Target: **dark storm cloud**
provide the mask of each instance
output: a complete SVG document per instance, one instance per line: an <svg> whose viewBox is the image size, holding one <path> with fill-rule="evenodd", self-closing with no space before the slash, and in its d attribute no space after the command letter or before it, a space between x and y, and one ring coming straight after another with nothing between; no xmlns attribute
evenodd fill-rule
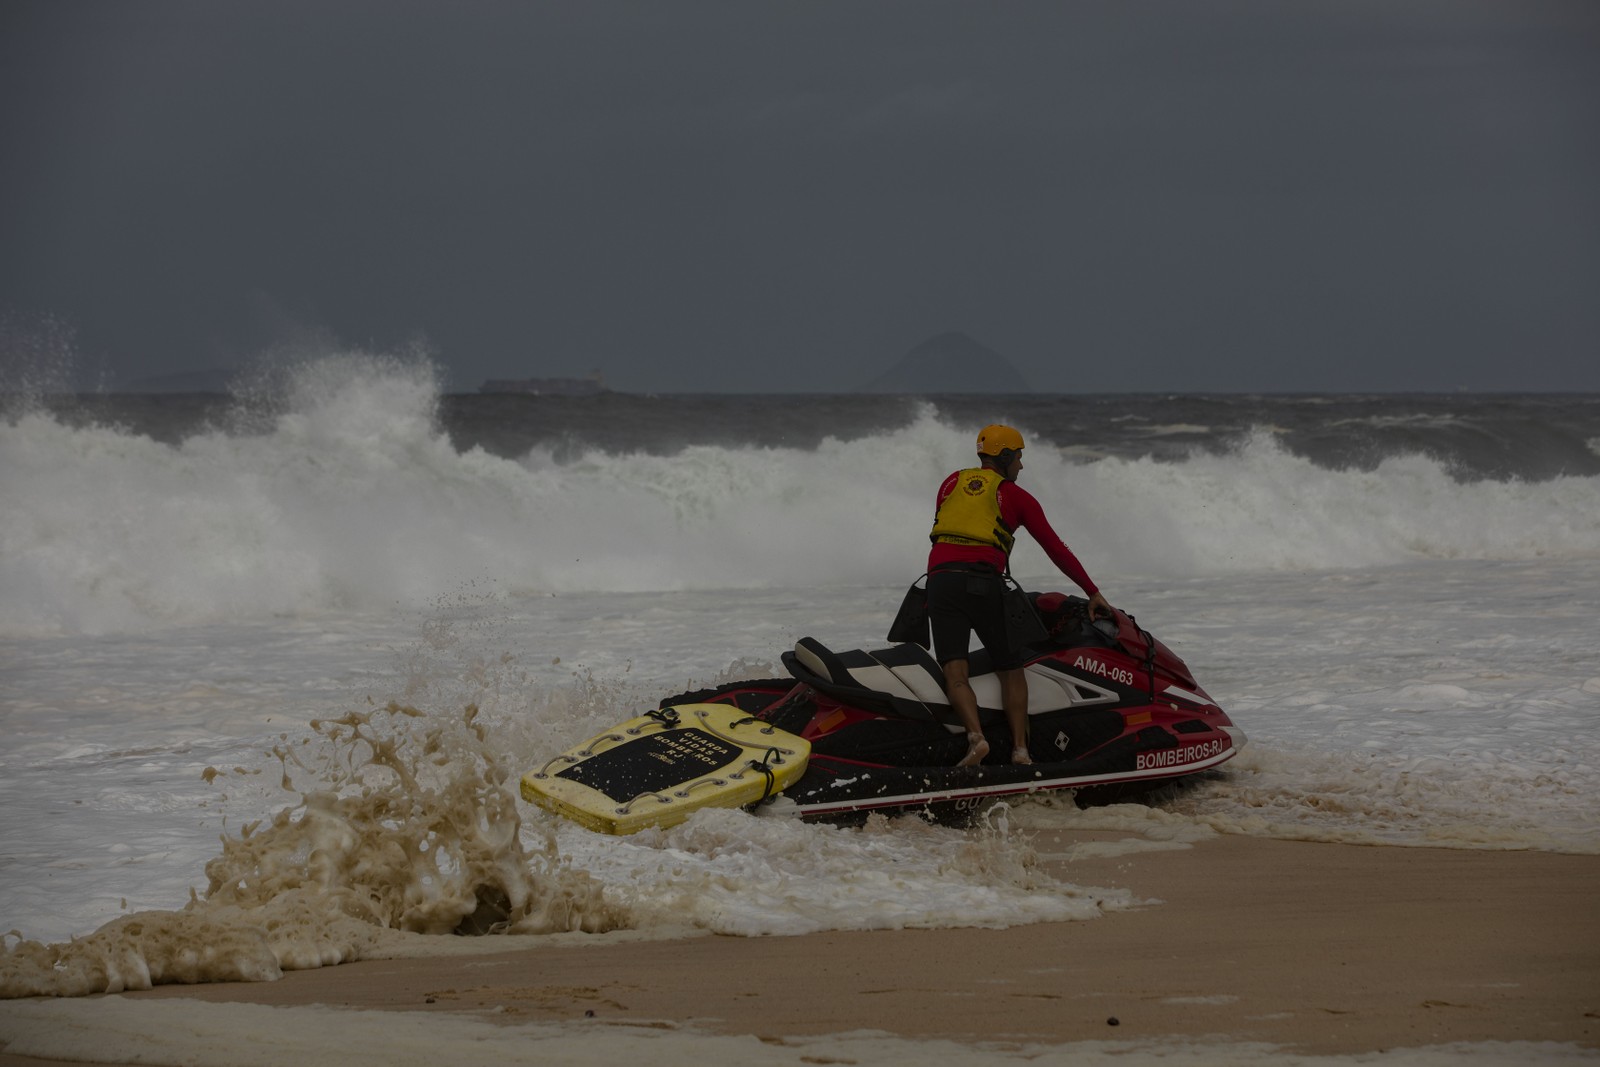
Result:
<svg viewBox="0 0 1600 1067"><path fill-rule="evenodd" d="M0 9L0 129L7 159L0 181L0 304L51 312L76 326L86 359L105 358L124 378L240 359L268 343L318 330L379 347L426 334L461 388L489 377L604 371L622 389L824 389L857 387L929 334L959 328L1009 356L1039 388L1068 390L1600 388L1600 46L1592 4L1365 3L815 4L11 3Z"/></svg>

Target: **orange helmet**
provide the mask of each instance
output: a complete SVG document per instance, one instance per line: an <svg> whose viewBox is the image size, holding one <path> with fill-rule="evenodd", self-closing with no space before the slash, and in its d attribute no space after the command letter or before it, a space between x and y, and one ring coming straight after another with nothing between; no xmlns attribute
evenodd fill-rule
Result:
<svg viewBox="0 0 1600 1067"><path fill-rule="evenodd" d="M1006 425L994 424L984 428L977 437L977 451L979 455L1000 456L1005 452L1021 451L1024 447L1024 441L1020 433L1014 428Z"/></svg>

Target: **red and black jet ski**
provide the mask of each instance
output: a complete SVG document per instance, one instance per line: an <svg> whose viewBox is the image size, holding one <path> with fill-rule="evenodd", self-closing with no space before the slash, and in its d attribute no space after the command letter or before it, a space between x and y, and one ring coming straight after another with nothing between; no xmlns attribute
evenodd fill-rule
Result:
<svg viewBox="0 0 1600 1067"><path fill-rule="evenodd" d="M1217 767L1243 746L1246 737L1200 686L1182 660L1125 614L1092 621L1084 599L1049 592L1031 597L1049 636L1026 652L1032 766L1010 764L1011 738L1002 710L999 681L984 650L972 653L968 669L992 755L979 767L955 767L967 749L965 734L944 691L942 670L919 644L898 644L882 650L833 651L808 636L781 657L793 678L737 682L666 698L661 707L690 703L726 703L811 742L811 755L805 775L782 792L810 819L838 819L915 811L936 819L963 820L990 798L1048 790L1075 789L1080 802L1103 801Z"/></svg>

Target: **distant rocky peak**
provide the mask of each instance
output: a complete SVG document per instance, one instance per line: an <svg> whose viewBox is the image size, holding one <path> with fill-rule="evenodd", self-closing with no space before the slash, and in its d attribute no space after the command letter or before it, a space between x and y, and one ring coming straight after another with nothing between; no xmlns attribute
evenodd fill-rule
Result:
<svg viewBox="0 0 1600 1067"><path fill-rule="evenodd" d="M864 389L869 392L922 394L941 393L1028 393L1032 388L1007 358L960 331L948 331L929 338L902 355L889 369L870 382Z"/></svg>

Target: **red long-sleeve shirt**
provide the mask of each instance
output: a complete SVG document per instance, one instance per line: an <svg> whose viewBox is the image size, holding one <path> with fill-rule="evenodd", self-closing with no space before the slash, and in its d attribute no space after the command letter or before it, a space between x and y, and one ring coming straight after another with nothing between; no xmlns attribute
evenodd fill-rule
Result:
<svg viewBox="0 0 1600 1067"><path fill-rule="evenodd" d="M1044 550L1049 559L1069 578L1092 598L1099 591L1076 556L1054 531L1036 498L1013 482L1003 482L996 491L1002 520L1013 533L1025 528ZM984 563L1004 573L1007 565L1007 554L997 547L935 542L929 553L928 569L955 563ZM937 494L936 510L955 487L962 471L955 471L943 482Z"/></svg>

